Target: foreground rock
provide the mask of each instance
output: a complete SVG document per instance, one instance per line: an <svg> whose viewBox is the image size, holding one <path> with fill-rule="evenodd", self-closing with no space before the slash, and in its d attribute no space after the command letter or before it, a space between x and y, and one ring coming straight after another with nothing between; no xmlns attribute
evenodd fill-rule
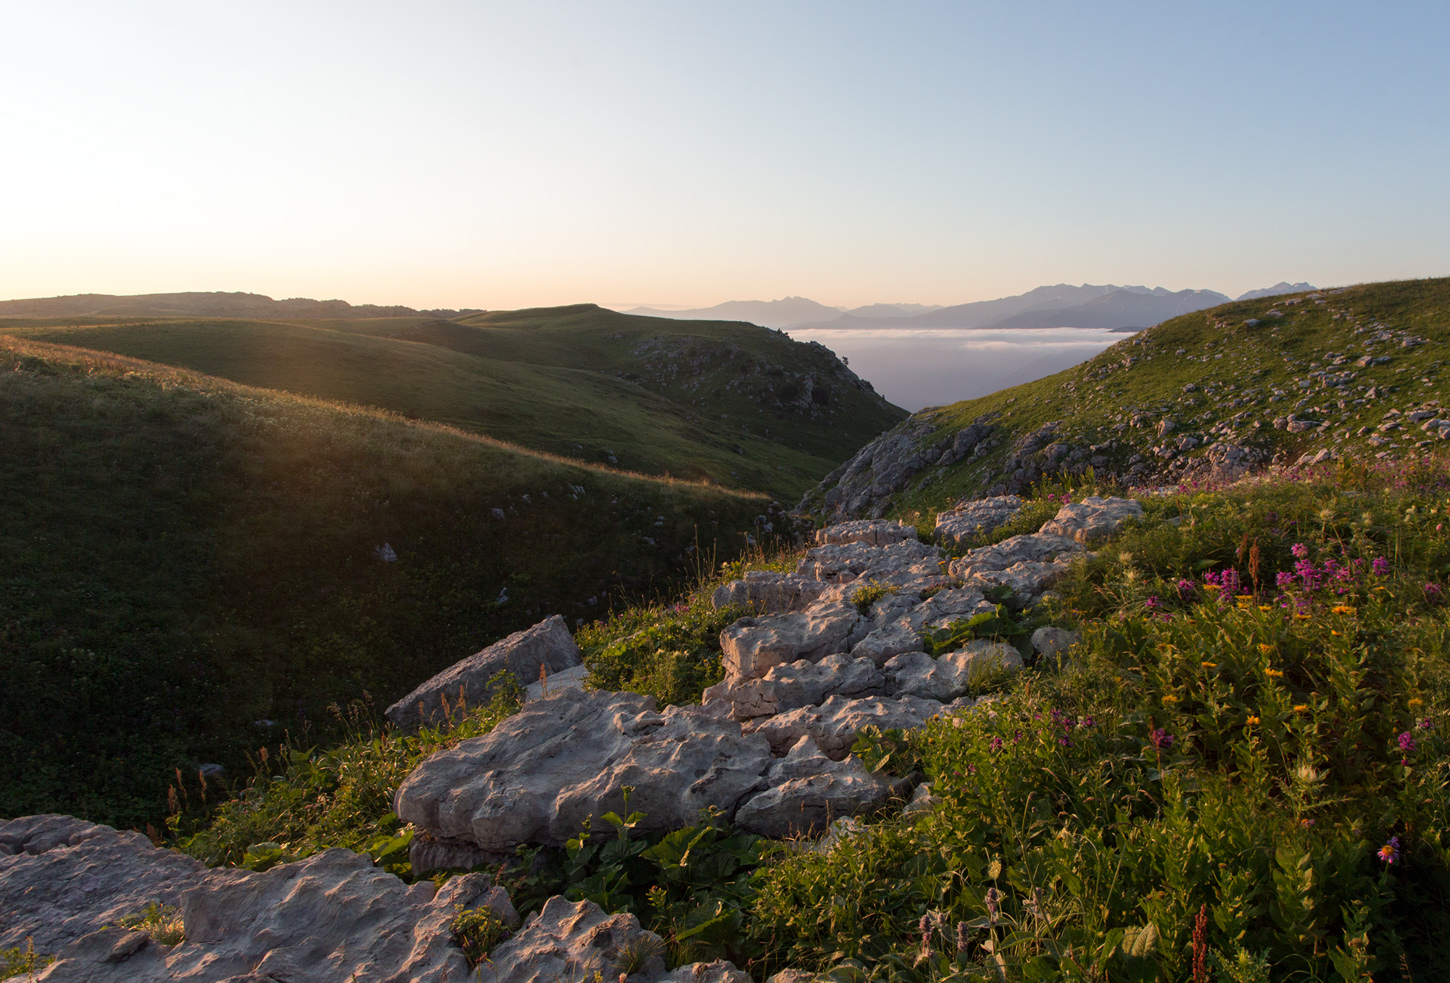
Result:
<svg viewBox="0 0 1450 983"><path fill-rule="evenodd" d="M1005 495L961 502L952 510L938 514L935 529L937 540L945 546L964 546L1010 521L1022 509L1023 501L1018 495Z"/></svg>
<svg viewBox="0 0 1450 983"><path fill-rule="evenodd" d="M467 978L467 964L451 937L451 922L458 909L488 904L503 920L518 923L506 896L480 874L453 878L437 894L429 881L409 887L362 856L339 848L259 873L228 869L208 870L191 858L153 846L143 837L67 817L39 816L0 823L0 845L10 853L0 857L0 947L34 945L36 952L57 958L35 978L50 981L189 981L286 980L290 983L406 983L440 983ZM117 927L120 919L140 914L151 904L174 906L180 913L185 941L166 946L145 932Z"/></svg>
<svg viewBox="0 0 1450 983"><path fill-rule="evenodd" d="M539 680L541 667L548 675L581 666L582 656L561 616L556 615L532 627L513 634L432 677L387 709L386 716L397 727L410 731L424 724L439 725L445 722L451 710L456 713L459 705L475 706L487 703L491 696L489 681L500 671L512 671L523 688Z"/></svg>
<svg viewBox="0 0 1450 983"><path fill-rule="evenodd" d="M662 938L641 928L635 915L624 913L609 915L591 901L570 902L556 895L525 923L522 929L490 952L487 964L481 967L480 977L494 983L582 983L593 980L628 980L632 983L750 983L750 977L728 962L694 963L666 973L663 960L666 949Z"/></svg>
<svg viewBox="0 0 1450 983"><path fill-rule="evenodd" d="M1038 532L1045 534L1055 534L1067 537L1084 544L1103 538L1117 531L1122 522L1128 519L1141 517L1143 513L1142 505L1135 500L1123 498L1090 496L1080 503L1064 505L1053 519L1044 524Z"/></svg>
<svg viewBox="0 0 1450 983"><path fill-rule="evenodd" d="M624 811L623 786L635 789L628 808L646 813L643 829L672 829L694 824L701 810L713 807L732 816L741 798L764 787L763 777L772 763L768 745L761 738L742 734L740 725L717 705L672 707L656 713L654 699L634 693L570 692L529 704L486 735L466 741L423 760L395 792L395 809L402 819L422 827L436 839L469 842L485 852L507 854L525 842L559 845L579 832L586 820L599 827L604 812Z"/></svg>

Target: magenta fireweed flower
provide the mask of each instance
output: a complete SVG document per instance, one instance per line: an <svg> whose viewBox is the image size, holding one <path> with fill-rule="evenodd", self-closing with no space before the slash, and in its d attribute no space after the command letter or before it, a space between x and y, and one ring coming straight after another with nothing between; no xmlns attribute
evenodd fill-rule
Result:
<svg viewBox="0 0 1450 983"><path fill-rule="evenodd" d="M1289 588L1294 585L1296 579L1294 574L1284 571L1279 571L1276 576L1276 586L1281 589Z"/></svg>
<svg viewBox="0 0 1450 983"><path fill-rule="evenodd" d="M1399 734L1398 739L1399 746L1402 752L1407 754L1416 750L1416 742L1410 732L1406 731Z"/></svg>
<svg viewBox="0 0 1450 983"><path fill-rule="evenodd" d="M1390 564L1386 557L1381 556L1374 559L1371 565L1372 572L1377 576L1386 576L1390 571Z"/></svg>
<svg viewBox="0 0 1450 983"><path fill-rule="evenodd" d="M1424 730L1430 729L1431 725L1431 721L1428 717L1420 720L1417 724L1417 729Z"/></svg>
<svg viewBox="0 0 1450 983"><path fill-rule="evenodd" d="M1177 583L1177 590L1181 600L1188 601L1196 594L1196 587L1192 581L1185 579L1180 579Z"/></svg>
<svg viewBox="0 0 1450 983"><path fill-rule="evenodd" d="M1159 608L1161 605L1158 596L1154 595L1148 598L1145 603L1145 607L1151 610Z"/></svg>
<svg viewBox="0 0 1450 983"><path fill-rule="evenodd" d="M1291 552L1294 557L1301 560L1306 559L1309 555L1309 548L1304 544L1298 543L1291 546Z"/></svg>
<svg viewBox="0 0 1450 983"><path fill-rule="evenodd" d="M1400 843L1397 836L1391 836L1387 842L1378 850L1378 856L1388 865L1395 863L1400 859Z"/></svg>
<svg viewBox="0 0 1450 983"><path fill-rule="evenodd" d="M995 753L1001 750L1004 745L1003 739L999 736L994 736L990 744L990 750Z"/></svg>
<svg viewBox="0 0 1450 983"><path fill-rule="evenodd" d="M1160 750L1165 750L1172 747L1175 739L1173 735L1167 733L1162 727L1153 731L1150 736L1150 740L1154 747Z"/></svg>

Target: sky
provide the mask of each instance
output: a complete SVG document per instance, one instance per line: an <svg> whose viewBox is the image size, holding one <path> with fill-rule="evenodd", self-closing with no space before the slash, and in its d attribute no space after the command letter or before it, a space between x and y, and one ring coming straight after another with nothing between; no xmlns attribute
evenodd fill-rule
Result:
<svg viewBox="0 0 1450 983"><path fill-rule="evenodd" d="M951 304L1015 294L1045 283L1126 283L1238 293L1284 280L1326 285L1450 274L1450 4L1435 2L809 2L289 2L81 3L0 4L0 298L217 289L423 307L508 308L582 302L689 306L797 295L844 307L884 301Z"/></svg>

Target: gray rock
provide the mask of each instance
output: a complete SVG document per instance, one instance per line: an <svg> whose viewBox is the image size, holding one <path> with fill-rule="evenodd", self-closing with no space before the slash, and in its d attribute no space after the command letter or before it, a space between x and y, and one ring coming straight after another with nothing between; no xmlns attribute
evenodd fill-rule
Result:
<svg viewBox="0 0 1450 983"><path fill-rule="evenodd" d="M542 680L538 679L524 687L524 701L528 702L547 697L552 697L564 691L584 691L584 683L589 671L585 665L579 665L554 673L550 673Z"/></svg>
<svg viewBox="0 0 1450 983"><path fill-rule="evenodd" d="M853 657L868 659L879 668L892 658L903 653L921 651L924 645L921 635L907 624L898 623L875 629L868 634L852 648L850 653Z"/></svg>
<svg viewBox="0 0 1450 983"><path fill-rule="evenodd" d="M541 665L551 674L581 665L582 656L561 616L555 615L526 630L515 633L432 677L387 709L386 715L398 728L412 730L425 723L440 724L445 720L444 702L453 710L463 701L469 706L486 705L491 695L488 683L499 671L508 670L515 674L521 687L538 681Z"/></svg>
<svg viewBox="0 0 1450 983"><path fill-rule="evenodd" d="M934 659L924 653L913 653L899 656L886 664L885 672L890 676L896 696L911 696L943 703L950 703L982 687L989 676L997 672L1016 672L1024 666L1021 655L1013 646L988 640L974 640L956 651Z"/></svg>
<svg viewBox="0 0 1450 983"><path fill-rule="evenodd" d="M964 581L967 585L985 589L997 586L1006 586L1012 589L1013 597L1010 603L1015 608L1024 607L1070 570L1069 560L1065 558L1054 562L1020 562L1002 570L978 570L965 575Z"/></svg>
<svg viewBox="0 0 1450 983"><path fill-rule="evenodd" d="M857 580L876 582L888 586L923 586L941 578L941 562L946 556L939 548L912 540L900 542L884 548L855 544L821 546L809 549L796 570L800 576L829 583L850 583Z"/></svg>
<svg viewBox="0 0 1450 983"><path fill-rule="evenodd" d="M736 814L736 823L749 831L773 838L820 834L837 818L854 816L878 807L887 801L893 789L890 782L867 771L857 758L850 757L843 761L834 761L824 755L809 736L801 736L785 757L771 768L768 778L771 787L747 800Z"/></svg>
<svg viewBox="0 0 1450 983"><path fill-rule="evenodd" d="M887 688L887 678L869 658L861 658L837 653L815 663L804 660L772 667L764 677L756 679L726 680L706 691L705 702L720 699L730 701L732 716L742 720L784 712L801 707L817 705L833 694L851 697L882 694Z"/></svg>
<svg viewBox="0 0 1450 983"><path fill-rule="evenodd" d="M950 564L950 575L979 590L1005 584L1013 589L1016 604L1021 606L1032 596L1039 593L1066 570L1072 555L1082 551L1083 547L1074 540L1049 531L1012 537L992 546L970 551Z"/></svg>
<svg viewBox="0 0 1450 983"><path fill-rule="evenodd" d="M915 791L911 800L904 806L902 811L904 815L911 815L928 812L935 807L939 799L931 795L931 787L929 783L922 783Z"/></svg>
<svg viewBox="0 0 1450 983"><path fill-rule="evenodd" d="M1079 642L1079 638L1076 633L1052 626L1047 626L1036 629L1031 637L1031 645L1038 655L1049 658L1066 653Z"/></svg>
<svg viewBox="0 0 1450 983"><path fill-rule="evenodd" d="M730 815L744 795L761 787L772 756L760 736L743 734L723 703L655 710L653 698L629 693L565 693L529 704L484 736L462 742L422 760L398 788L394 800L397 814L437 838L471 843L488 852L507 852L524 843L560 844L580 831L586 819L598 824L604 812L624 810L623 786L635 788L629 808L646 813L645 829L674 829L694 823L700 810L712 806Z"/></svg>
<svg viewBox="0 0 1450 983"><path fill-rule="evenodd" d="M727 962L697 963L666 973L664 959L667 949L661 937L642 929L635 915L624 913L608 915L592 901L570 902L558 896L549 899L540 911L528 919L521 930L493 949L477 977L493 983L583 983L598 978L613 983L626 975L631 983L750 983L750 977Z"/></svg>
<svg viewBox="0 0 1450 983"><path fill-rule="evenodd" d="M901 617L900 622L919 632L947 626L954 622L968 619L980 613L992 612L996 606L985 600L980 589L970 587L942 590L914 607Z"/></svg>
<svg viewBox="0 0 1450 983"><path fill-rule="evenodd" d="M936 538L943 544L954 546L966 545L978 535L988 533L1006 523L1023 507L1023 500L1014 494L960 502L950 511L938 514L935 528Z"/></svg>
<svg viewBox="0 0 1450 983"><path fill-rule="evenodd" d="M1065 536L1084 544L1114 533L1124 520L1142 516L1142 506L1136 500L1122 498L1089 496L1080 503L1064 505L1055 517L1040 528L1039 532Z"/></svg>
<svg viewBox="0 0 1450 983"><path fill-rule="evenodd" d="M795 574L772 571L751 571L746 573L744 579L732 581L716 589L712 594L711 602L716 611L732 606L748 607L760 614L775 614L802 610L815 602L828 586L818 580L805 578Z"/></svg>
<svg viewBox="0 0 1450 983"><path fill-rule="evenodd" d="M355 980L359 983L439 983L466 978L467 966L451 935L451 922L458 907L490 906L507 922L518 922L506 895L481 874L451 879L437 894L427 881L409 887L362 856L339 848L259 873L230 869L209 870L191 858L153 846L143 837L65 817L39 816L0 823L0 842L12 851L0 857L0 946L24 945L31 938L37 951L58 958L38 976L39 980L94 983L158 983L180 979L202 983L243 980L281 980L314 983ZM120 918L141 913L152 902L179 908L185 941L165 946L144 933L116 927Z"/></svg>
<svg viewBox="0 0 1450 983"><path fill-rule="evenodd" d="M942 709L941 703L908 696L895 698L869 697L851 700L835 695L817 707L807 707L749 722L746 727L754 735L763 736L776 754L783 755L804 736L810 736L825 755L834 760L843 760L849 753L858 731L865 726L874 725L883 729L910 729L918 727Z"/></svg>
<svg viewBox="0 0 1450 983"><path fill-rule="evenodd" d="M865 446L850 460L827 476L812 493L821 496L831 514L841 517L863 515L880 518L884 514L892 495L906 486L917 473L934 464L951 445L937 435L933 425L911 416L895 428ZM799 506L801 511L809 511L812 497L809 493Z"/></svg>
<svg viewBox="0 0 1450 983"><path fill-rule="evenodd" d="M803 659L814 662L834 653L846 651L855 643L852 633L863 619L854 605L838 601L821 601L803 611L762 617L741 619L725 629L720 636L723 662L727 677L733 680L760 678L773 666Z"/></svg>
<svg viewBox="0 0 1450 983"><path fill-rule="evenodd" d="M815 545L840 545L860 543L872 546L887 546L897 543L917 540L916 528L893 520L872 519L851 521L830 526L815 531L814 539Z"/></svg>

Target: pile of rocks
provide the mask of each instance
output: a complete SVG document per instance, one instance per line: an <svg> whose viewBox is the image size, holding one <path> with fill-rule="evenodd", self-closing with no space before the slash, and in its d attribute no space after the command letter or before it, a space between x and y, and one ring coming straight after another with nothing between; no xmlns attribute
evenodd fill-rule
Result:
<svg viewBox="0 0 1450 983"><path fill-rule="evenodd" d="M835 819L873 810L908 790L866 770L849 752L863 727L916 728L938 714L968 711L986 681L1023 667L1022 655L1011 645L978 639L934 657L926 652L931 632L996 608L983 592L1007 585L1017 607L1033 604L1090 544L1142 510L1133 500L1092 497L1065 507L1037 533L1016 536L952 560L939 547L919 542L914 528L883 520L846 523L821 530L794 572L756 572L716 590L715 606L748 605L757 612L725 628L720 639L726 679L705 691L702 705L656 708L651 698L629 693L565 691L528 705L493 731L424 759L400 786L394 801L399 816L421 830L412 847L415 870L503 858L523 843L561 844L607 812L624 810L624 789L633 789L628 808L645 813L643 828L668 829L691 824L704 807L718 810L744 829L774 837L819 833ZM1038 652L1059 654L1072 644L1066 633L1044 628L1033 637Z"/></svg>
<svg viewBox="0 0 1450 983"><path fill-rule="evenodd" d="M862 727L913 728L938 715L969 711L986 681L1024 665L1013 646L978 639L935 657L926 651L932 630L995 608L982 592L1008 585L1018 606L1033 603L1087 546L1142 510L1131 500L1090 498L1064 508L1039 530L951 559L939 548L919 541L913 528L886 521L851 522L822 530L793 573L756 573L718 589L714 603L755 608L720 635L727 678L705 692L703 705L657 708L650 696L580 689L580 652L558 617L516 634L432 678L387 711L400 728L443 721L458 705L483 702L498 671L573 683L540 686L532 700L487 735L459 743L422 760L395 793L395 811L418 829L411 852L415 873L505 859L519 844L560 844L611 811L640 810L645 830L694 824L704 808L718 810L744 829L775 837L822 832L835 820L878 809L911 789L867 770L849 751ZM480 873L408 886L361 855L337 848L262 872L205 868L194 859L152 846L144 837L60 816L34 816L0 824L0 947L27 945L58 958L36 976L45 980L333 981L424 981L467 978L468 969L450 929L456 912L487 906L505 925L520 925L507 895ZM728 963L699 963L665 973L662 943L628 915L608 915L590 903L553 898L490 955L490 974L510 983L627 975L631 983L748 983L749 977ZM119 925L153 903L178 909L185 940L171 945L142 928ZM1043 627L1031 640L1038 654L1060 655L1076 641L1068 632ZM932 798L920 789L909 809L930 809ZM998 501L990 506L1006 516L1021 504Z"/></svg>

